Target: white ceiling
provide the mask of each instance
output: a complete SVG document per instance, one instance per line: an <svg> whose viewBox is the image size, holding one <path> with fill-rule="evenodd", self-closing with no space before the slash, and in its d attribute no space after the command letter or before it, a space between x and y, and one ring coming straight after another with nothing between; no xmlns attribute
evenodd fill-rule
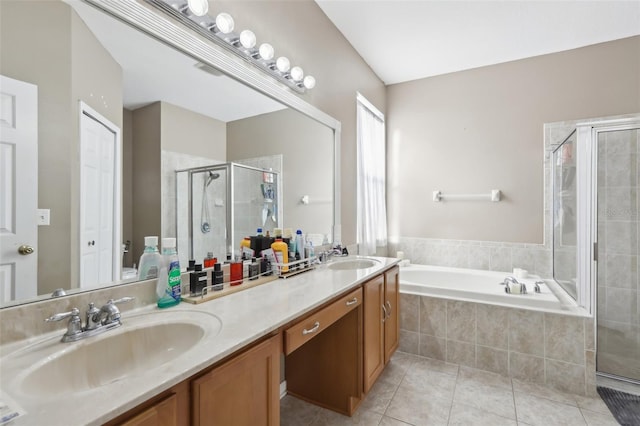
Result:
<svg viewBox="0 0 640 426"><path fill-rule="evenodd" d="M196 67L197 61L121 22L85 3L77 0L66 0L76 11L98 39L123 69L123 102L125 107L132 110L160 100L226 122L284 109L284 105L234 80L219 73L215 75Z"/></svg>
<svg viewBox="0 0 640 426"><path fill-rule="evenodd" d="M494 1L366 0L315 0L320 7L385 84L391 84L566 50L640 34L640 0L614 1L516 1L510 0Z"/></svg>

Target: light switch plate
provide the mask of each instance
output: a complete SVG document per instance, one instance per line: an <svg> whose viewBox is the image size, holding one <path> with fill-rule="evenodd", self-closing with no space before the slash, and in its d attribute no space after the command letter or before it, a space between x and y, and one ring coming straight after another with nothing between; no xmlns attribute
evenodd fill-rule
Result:
<svg viewBox="0 0 640 426"><path fill-rule="evenodd" d="M50 225L50 209L38 209L37 212L37 225L40 226L46 226Z"/></svg>

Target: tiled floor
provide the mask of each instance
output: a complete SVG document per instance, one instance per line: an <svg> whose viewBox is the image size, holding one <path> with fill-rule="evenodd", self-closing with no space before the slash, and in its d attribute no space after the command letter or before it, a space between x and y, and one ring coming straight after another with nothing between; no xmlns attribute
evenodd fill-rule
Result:
<svg viewBox="0 0 640 426"><path fill-rule="evenodd" d="M590 425L605 426L618 424L602 400L562 393L549 388L504 377L496 374L408 354L397 352L353 417L347 417L288 396L281 400L281 426L358 425L402 426L413 425L486 425L493 426L510 425L551 426Z"/></svg>

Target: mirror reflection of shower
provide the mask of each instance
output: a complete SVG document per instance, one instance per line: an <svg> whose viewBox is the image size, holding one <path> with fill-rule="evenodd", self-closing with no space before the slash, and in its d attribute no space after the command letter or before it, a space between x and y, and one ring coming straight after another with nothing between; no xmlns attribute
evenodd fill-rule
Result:
<svg viewBox="0 0 640 426"><path fill-rule="evenodd" d="M227 255L235 255L240 246L240 242L244 237L255 235L257 228L263 228L264 232L271 231L282 223L282 191L280 178L281 162L271 165L270 158L259 157L259 167L236 163L224 163L176 171L176 207L178 250L181 265L187 265L190 258L201 264L209 252L220 261L226 260Z"/></svg>
<svg viewBox="0 0 640 426"><path fill-rule="evenodd" d="M209 171L208 176L204 181L202 193L202 202L200 226L202 233L206 233L210 232L211 228L211 219L209 207L208 193L207 189L212 182L220 177L220 174Z"/></svg>

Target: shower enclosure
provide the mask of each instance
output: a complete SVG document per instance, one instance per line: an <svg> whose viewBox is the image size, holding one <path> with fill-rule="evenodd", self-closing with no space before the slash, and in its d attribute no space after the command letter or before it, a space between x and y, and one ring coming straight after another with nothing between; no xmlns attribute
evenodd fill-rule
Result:
<svg viewBox="0 0 640 426"><path fill-rule="evenodd" d="M224 163L176 171L177 227L177 242L181 265L187 265L190 258L201 264L209 252L222 261L229 254L233 255L239 252L241 240L246 236L255 235L257 228L262 228L265 233L279 226L282 220L280 174L274 171L249 166L237 163Z"/></svg>
<svg viewBox="0 0 640 426"><path fill-rule="evenodd" d="M640 190L640 116L636 115L617 119L606 119L576 124L576 129L553 150L552 174L553 178L553 278L570 294L596 316L596 367L597 375L640 384L640 274L638 268L640 264Z"/></svg>

